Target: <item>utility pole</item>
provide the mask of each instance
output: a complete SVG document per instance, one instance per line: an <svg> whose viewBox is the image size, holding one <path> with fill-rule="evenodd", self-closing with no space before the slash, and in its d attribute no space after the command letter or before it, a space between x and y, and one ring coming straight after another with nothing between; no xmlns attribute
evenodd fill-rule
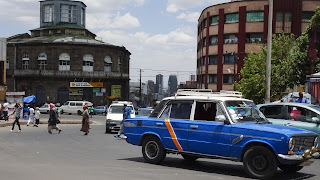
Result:
<svg viewBox="0 0 320 180"><path fill-rule="evenodd" d="M141 74L142 70L140 68L140 80L139 93L140 101L139 99L139 104L141 107L142 101L142 85Z"/></svg>
<svg viewBox="0 0 320 180"><path fill-rule="evenodd" d="M268 30L267 47L267 52L266 69L266 88L265 99L265 103L270 103L270 96L271 78L271 59L272 41L272 30L273 12L273 0L269 0L269 8L268 25Z"/></svg>

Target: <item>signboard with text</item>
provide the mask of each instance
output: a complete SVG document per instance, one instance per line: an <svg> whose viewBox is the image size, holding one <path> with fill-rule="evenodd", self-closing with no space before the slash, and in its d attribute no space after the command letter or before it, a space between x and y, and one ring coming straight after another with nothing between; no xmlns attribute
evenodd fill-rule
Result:
<svg viewBox="0 0 320 180"><path fill-rule="evenodd" d="M121 98L121 85L112 85L111 88L111 96L115 97L116 98Z"/></svg>
<svg viewBox="0 0 320 180"><path fill-rule="evenodd" d="M103 87L103 82L70 82L70 87L72 88L87 87L91 88L89 87Z"/></svg>

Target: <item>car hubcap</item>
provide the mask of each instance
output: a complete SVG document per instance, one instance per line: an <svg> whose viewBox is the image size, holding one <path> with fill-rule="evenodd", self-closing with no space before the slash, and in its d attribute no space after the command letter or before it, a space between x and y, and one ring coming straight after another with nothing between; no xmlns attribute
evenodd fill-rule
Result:
<svg viewBox="0 0 320 180"><path fill-rule="evenodd" d="M159 149L157 144L153 141L149 141L146 145L145 149L146 153L146 156L147 154L148 158L152 159L156 158L159 152Z"/></svg>
<svg viewBox="0 0 320 180"><path fill-rule="evenodd" d="M260 171L264 170L267 166L267 159L262 155L257 155L259 156L255 156L252 160L252 163L255 168L256 169Z"/></svg>

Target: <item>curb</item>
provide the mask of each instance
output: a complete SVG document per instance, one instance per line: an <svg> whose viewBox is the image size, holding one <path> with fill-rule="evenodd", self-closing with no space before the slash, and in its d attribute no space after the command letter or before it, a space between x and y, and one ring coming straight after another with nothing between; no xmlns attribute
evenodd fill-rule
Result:
<svg viewBox="0 0 320 180"><path fill-rule="evenodd" d="M60 121L59 125L60 124L82 124L82 121L77 121L73 120L73 121L71 120L69 121ZM6 123L0 124L0 127L5 127L12 126L12 123L14 122L8 122ZM40 124L48 124L48 121L40 121L39 125ZM25 125L28 123L26 122L20 122L20 125ZM93 121L90 121L90 124L93 124Z"/></svg>

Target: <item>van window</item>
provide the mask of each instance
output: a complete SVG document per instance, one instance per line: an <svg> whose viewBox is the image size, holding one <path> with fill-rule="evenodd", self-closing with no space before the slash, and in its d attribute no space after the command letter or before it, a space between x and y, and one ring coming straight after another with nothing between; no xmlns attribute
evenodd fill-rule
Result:
<svg viewBox="0 0 320 180"><path fill-rule="evenodd" d="M75 106L75 103L74 102L70 102L70 106Z"/></svg>
<svg viewBox="0 0 320 180"><path fill-rule="evenodd" d="M70 102L66 102L65 104L64 102L64 105L68 105L69 103Z"/></svg>
<svg viewBox="0 0 320 180"><path fill-rule="evenodd" d="M76 106L82 106L82 103L76 103Z"/></svg>

